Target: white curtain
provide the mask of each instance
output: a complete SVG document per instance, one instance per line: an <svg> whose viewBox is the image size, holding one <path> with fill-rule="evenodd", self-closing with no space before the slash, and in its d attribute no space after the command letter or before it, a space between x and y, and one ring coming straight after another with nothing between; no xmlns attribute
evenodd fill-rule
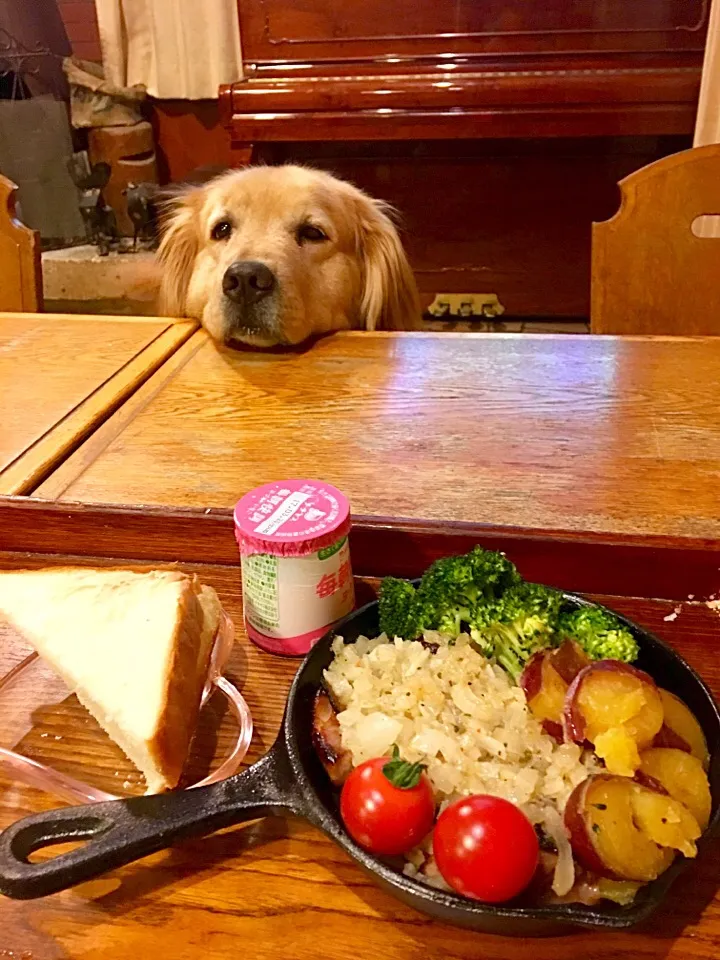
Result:
<svg viewBox="0 0 720 960"><path fill-rule="evenodd" d="M695 133L694 146L698 147L720 142L720 0L713 0L710 15ZM720 238L720 224L718 220L719 211L707 211L708 216L700 223L696 236L703 238Z"/></svg>
<svg viewBox="0 0 720 960"><path fill-rule="evenodd" d="M713 143L720 143L720 0L713 0L710 17L695 135L695 147Z"/></svg>
<svg viewBox="0 0 720 960"><path fill-rule="evenodd" d="M239 80L243 74L237 0L95 0L96 4L106 79L119 86L145 85L151 96L164 99L216 99L220 84Z"/></svg>

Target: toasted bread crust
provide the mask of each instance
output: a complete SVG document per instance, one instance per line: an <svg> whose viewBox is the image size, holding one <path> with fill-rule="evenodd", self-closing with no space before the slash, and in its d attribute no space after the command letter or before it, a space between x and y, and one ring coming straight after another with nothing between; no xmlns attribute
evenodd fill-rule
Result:
<svg viewBox="0 0 720 960"><path fill-rule="evenodd" d="M177 625L173 659L168 665L165 683L165 702L159 715L155 734L147 745L159 773L168 788L176 786L180 778L197 724L202 694L207 677L210 657L218 623L218 617L213 624L206 623L206 613L200 600L200 584L195 576L187 580L183 590L181 617Z"/></svg>

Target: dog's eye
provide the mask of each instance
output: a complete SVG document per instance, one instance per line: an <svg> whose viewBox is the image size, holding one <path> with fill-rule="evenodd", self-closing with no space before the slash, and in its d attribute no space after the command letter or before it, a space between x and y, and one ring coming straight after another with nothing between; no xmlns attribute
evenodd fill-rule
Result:
<svg viewBox="0 0 720 960"><path fill-rule="evenodd" d="M299 244L307 242L318 243L327 240L328 238L324 231L318 227L307 223L299 227L297 231L297 240Z"/></svg>
<svg viewBox="0 0 720 960"><path fill-rule="evenodd" d="M231 222L227 220L222 220L215 225L212 229L211 234L212 239L218 241L224 240L230 237L233 229L233 226Z"/></svg>

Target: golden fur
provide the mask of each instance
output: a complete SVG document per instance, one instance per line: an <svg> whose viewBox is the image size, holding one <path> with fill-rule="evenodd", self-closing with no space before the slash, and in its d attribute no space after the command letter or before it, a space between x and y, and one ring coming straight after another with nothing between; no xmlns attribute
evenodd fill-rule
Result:
<svg viewBox="0 0 720 960"><path fill-rule="evenodd" d="M261 347L299 343L309 337L338 329L405 330L418 328L420 319L416 285L387 205L324 172L293 166L251 168L227 173L205 185L185 191L169 205L158 255L162 270L160 308L163 315L197 318L218 342L241 342ZM257 303L232 302L223 291L223 279L229 266L251 261L268 267L274 276L273 291Z"/></svg>

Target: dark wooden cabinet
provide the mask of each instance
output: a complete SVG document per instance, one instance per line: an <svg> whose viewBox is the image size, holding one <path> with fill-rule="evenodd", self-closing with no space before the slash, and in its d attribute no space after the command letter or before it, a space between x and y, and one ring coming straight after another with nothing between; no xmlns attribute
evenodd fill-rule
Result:
<svg viewBox="0 0 720 960"><path fill-rule="evenodd" d="M258 150L265 160L303 160L333 169L402 208L408 228L408 248L426 301L436 292L495 292L511 315L572 316L588 314L590 221L610 216L617 205L617 179L658 157L686 146L694 124L710 0L341 0L238 0L246 73L244 79L221 90L220 113L230 137L234 164L243 164Z"/></svg>
<svg viewBox="0 0 720 960"><path fill-rule="evenodd" d="M689 133L693 122L710 0L452 0L344 0L238 0L247 77L224 92L224 114L237 145L255 140L328 140L616 135Z"/></svg>

